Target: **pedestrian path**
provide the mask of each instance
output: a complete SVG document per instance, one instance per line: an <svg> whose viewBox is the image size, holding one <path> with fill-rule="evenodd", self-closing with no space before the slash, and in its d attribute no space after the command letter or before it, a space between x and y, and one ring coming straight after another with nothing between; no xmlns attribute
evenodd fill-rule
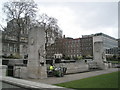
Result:
<svg viewBox="0 0 120 90"><path fill-rule="evenodd" d="M75 80L77 80L85 78L99 75L104 74L110 73L118 71L118 68L109 68L111 69L102 70L87 72L86 72L74 74L65 75L64 77L49 77L45 79L26 79L28 80L36 82L39 82L49 84L56 84L60 83L67 82Z"/></svg>

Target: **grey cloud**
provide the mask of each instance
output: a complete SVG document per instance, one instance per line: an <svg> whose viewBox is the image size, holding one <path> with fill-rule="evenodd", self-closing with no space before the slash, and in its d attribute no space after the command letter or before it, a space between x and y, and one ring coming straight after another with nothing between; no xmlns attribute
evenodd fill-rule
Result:
<svg viewBox="0 0 120 90"><path fill-rule="evenodd" d="M62 3L54 2L43 3L39 2L40 5L44 5L48 7L49 6L62 6L60 7L65 6L71 8L71 10L73 10L76 15L77 19L76 25L77 24L79 24L81 27L86 28L104 27L116 27L118 22L117 19L118 21L118 5L117 7L118 3L116 2L60 2Z"/></svg>
<svg viewBox="0 0 120 90"><path fill-rule="evenodd" d="M79 25L82 26L84 28L89 28L104 27L117 27L118 19L118 10L117 3L111 2L102 3L98 2L100 3L96 2L98 3L80 3L76 5L78 6L74 6L75 13L76 11L77 13L77 17L80 19L76 22L81 24Z"/></svg>

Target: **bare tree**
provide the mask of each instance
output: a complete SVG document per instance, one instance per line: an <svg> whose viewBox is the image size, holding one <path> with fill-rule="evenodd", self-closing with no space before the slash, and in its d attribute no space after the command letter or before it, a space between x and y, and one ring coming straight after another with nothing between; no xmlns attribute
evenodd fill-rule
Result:
<svg viewBox="0 0 120 90"><path fill-rule="evenodd" d="M45 45L46 55L46 59L47 57L47 48L50 44L54 43L55 39L59 37L59 33L60 29L57 23L57 19L52 17L47 16L49 15L43 14L42 14L37 21L38 24L43 27L46 35L45 37L46 39ZM53 42L52 43L52 41L53 41Z"/></svg>
<svg viewBox="0 0 120 90"><path fill-rule="evenodd" d="M14 33L17 37L17 50L18 48L17 52L20 53L20 45L21 31L23 30L27 30L25 29L29 30L31 27L31 26L35 27L33 26L38 25L41 27L41 25L44 29L46 36L45 36L46 38L45 49L47 53L47 46L51 44L51 41L55 42L54 41L55 39L59 37L59 33L60 29L57 23L57 19L56 19L52 17L50 17L45 14L39 16L39 19L36 19L37 5L33 2L35 1L19 0L21 1L13 2L9 2L5 3L3 9L6 15L7 15L7 19L6 20L11 23L13 24L9 26L7 26L7 29L10 28L9 30L15 31L14 32Z"/></svg>
<svg viewBox="0 0 120 90"><path fill-rule="evenodd" d="M17 48L18 50L17 51L19 55L20 51L20 45L21 31L27 29L27 30L30 29L30 25L31 27L30 23L33 18L34 20L36 16L37 4L34 4L36 3L32 0L21 0L17 1L9 2L4 3L3 9L5 14L6 14L7 18L6 17L7 22L10 22L11 24L11 26L7 26L7 28L12 28L10 29L14 31L17 33L15 33L17 37Z"/></svg>

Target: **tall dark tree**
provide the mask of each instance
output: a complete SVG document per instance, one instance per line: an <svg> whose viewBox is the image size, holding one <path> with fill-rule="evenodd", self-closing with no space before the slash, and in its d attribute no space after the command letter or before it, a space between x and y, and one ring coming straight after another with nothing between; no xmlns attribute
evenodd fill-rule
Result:
<svg viewBox="0 0 120 90"><path fill-rule="evenodd" d="M12 30L15 30L16 33L15 33L17 37L17 47L18 51L17 49L18 54L20 54L20 43L21 31L26 29L30 29L31 25L30 24L31 20L35 19L36 16L37 4L35 4L35 2L31 0L21 0L17 1L9 2L4 3L3 9L5 14L6 14L7 18L6 17L7 22L11 22L12 23L11 27L12 25ZM10 27L9 25L8 28Z"/></svg>

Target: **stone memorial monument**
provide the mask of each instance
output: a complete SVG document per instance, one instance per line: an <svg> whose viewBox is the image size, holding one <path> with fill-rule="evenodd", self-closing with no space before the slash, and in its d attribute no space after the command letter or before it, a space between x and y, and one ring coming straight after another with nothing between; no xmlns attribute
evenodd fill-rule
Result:
<svg viewBox="0 0 120 90"><path fill-rule="evenodd" d="M28 62L27 66L28 78L39 78L37 79L41 78L39 79L47 78L46 66L46 62L45 55L46 57L45 53L46 55L45 48L45 33L43 28L41 27L34 27L34 28L30 30L29 34L28 47Z"/></svg>
<svg viewBox="0 0 120 90"><path fill-rule="evenodd" d="M103 43L101 42L95 42L94 45L94 61L97 62L98 66L100 69L104 69L105 67L104 61L105 62L106 61L105 56L104 50L103 49L103 45L102 47Z"/></svg>
<svg viewBox="0 0 120 90"><path fill-rule="evenodd" d="M107 69L107 65L106 60L105 51L103 47L103 42L99 41L100 42L94 42L94 51L93 49L94 53L93 51L94 55L94 61L97 62L98 67L101 69Z"/></svg>

